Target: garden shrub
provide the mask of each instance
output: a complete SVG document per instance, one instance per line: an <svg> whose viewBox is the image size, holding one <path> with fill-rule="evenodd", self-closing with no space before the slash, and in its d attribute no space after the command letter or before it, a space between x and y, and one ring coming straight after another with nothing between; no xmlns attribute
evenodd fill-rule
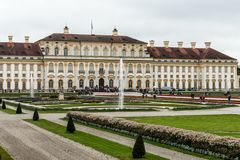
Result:
<svg viewBox="0 0 240 160"><path fill-rule="evenodd" d="M67 125L67 132L72 133L74 133L76 129L75 130L75 125L74 124L71 116L70 115Z"/></svg>
<svg viewBox="0 0 240 160"><path fill-rule="evenodd" d="M33 120L35 121L39 120L39 116L38 111L36 108L33 114Z"/></svg>
<svg viewBox="0 0 240 160"><path fill-rule="evenodd" d="M138 135L138 136L134 145L132 153L133 158L142 158L145 154L146 153L143 139L141 135Z"/></svg>
<svg viewBox="0 0 240 160"><path fill-rule="evenodd" d="M6 105L4 100L2 103L2 109L6 109Z"/></svg>
<svg viewBox="0 0 240 160"><path fill-rule="evenodd" d="M18 106L16 110L16 114L21 114L22 112L21 106L19 102L18 105Z"/></svg>

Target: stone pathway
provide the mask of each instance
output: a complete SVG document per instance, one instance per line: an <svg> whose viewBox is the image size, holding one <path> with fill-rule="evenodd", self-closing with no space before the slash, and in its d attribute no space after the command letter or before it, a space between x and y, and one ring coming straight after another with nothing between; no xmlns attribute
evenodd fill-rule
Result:
<svg viewBox="0 0 240 160"><path fill-rule="evenodd" d="M90 127L82 126L84 125L75 124L76 129L80 131L84 132L101 137L108 140L119 143L126 146L132 147L134 144L135 140L122 136L108 132L99 130ZM158 147L148 143L145 143L145 147L147 152L166 158L173 160L199 160L202 158L199 158L189 155L179 152L167 149L166 148ZM55 117L52 117L45 115L43 117L51 121L62 125L66 125L67 123L68 122L58 119L57 120L55 115Z"/></svg>
<svg viewBox="0 0 240 160"><path fill-rule="evenodd" d="M15 160L103 160L116 159L97 151L93 149L59 136L40 128L21 120L23 118L30 118L33 114L12 115L0 112L0 145L4 147L9 153L13 158Z"/></svg>

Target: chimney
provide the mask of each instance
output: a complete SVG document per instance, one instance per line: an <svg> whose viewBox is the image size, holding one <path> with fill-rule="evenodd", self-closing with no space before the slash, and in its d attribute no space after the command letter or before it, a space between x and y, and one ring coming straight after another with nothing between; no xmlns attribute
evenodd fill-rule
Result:
<svg viewBox="0 0 240 160"><path fill-rule="evenodd" d="M211 42L205 42L205 46L206 48L210 48L211 44Z"/></svg>
<svg viewBox="0 0 240 160"><path fill-rule="evenodd" d="M191 48L194 49L196 48L196 42L191 42Z"/></svg>
<svg viewBox="0 0 240 160"><path fill-rule="evenodd" d="M112 32L113 37L114 36L118 36L118 31L116 27L115 26Z"/></svg>
<svg viewBox="0 0 240 160"><path fill-rule="evenodd" d="M150 40L149 43L150 47L154 47L154 46L155 41L154 40Z"/></svg>
<svg viewBox="0 0 240 160"><path fill-rule="evenodd" d="M167 48L169 47L169 41L163 41L164 47Z"/></svg>
<svg viewBox="0 0 240 160"><path fill-rule="evenodd" d="M64 28L64 34L69 34L69 29L66 25Z"/></svg>
<svg viewBox="0 0 240 160"><path fill-rule="evenodd" d="M13 41L13 36L8 36L9 43L12 43Z"/></svg>
<svg viewBox="0 0 240 160"><path fill-rule="evenodd" d="M24 39L25 37L25 43L29 43L29 36L25 36Z"/></svg>
<svg viewBox="0 0 240 160"><path fill-rule="evenodd" d="M183 43L184 42L180 41L178 42L177 43L179 48L182 48L183 47Z"/></svg>

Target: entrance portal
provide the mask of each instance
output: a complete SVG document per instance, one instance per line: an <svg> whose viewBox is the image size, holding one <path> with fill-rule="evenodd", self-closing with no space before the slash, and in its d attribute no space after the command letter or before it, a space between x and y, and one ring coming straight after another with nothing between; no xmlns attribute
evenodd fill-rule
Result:
<svg viewBox="0 0 240 160"><path fill-rule="evenodd" d="M104 91L104 80L105 79L101 78L99 80L99 91Z"/></svg>

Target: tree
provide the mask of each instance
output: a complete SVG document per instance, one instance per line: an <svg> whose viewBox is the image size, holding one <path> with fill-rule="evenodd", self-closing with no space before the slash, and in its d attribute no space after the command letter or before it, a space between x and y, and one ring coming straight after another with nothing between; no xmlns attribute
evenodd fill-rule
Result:
<svg viewBox="0 0 240 160"><path fill-rule="evenodd" d="M71 133L75 133L73 132L77 129L75 129L75 125L74 124L71 116L70 115L67 125L67 132Z"/></svg>
<svg viewBox="0 0 240 160"><path fill-rule="evenodd" d="M0 98L0 105L2 102L2 98Z"/></svg>
<svg viewBox="0 0 240 160"><path fill-rule="evenodd" d="M4 100L2 103L2 109L6 109L6 105Z"/></svg>
<svg viewBox="0 0 240 160"><path fill-rule="evenodd" d="M21 114L22 112L22 111L20 103L18 103L18 108L17 106L16 114Z"/></svg>
<svg viewBox="0 0 240 160"><path fill-rule="evenodd" d="M141 135L138 135L138 136L134 145L132 153L133 158L142 158L145 154L146 153L143 139Z"/></svg>
<svg viewBox="0 0 240 160"><path fill-rule="evenodd" d="M39 120L39 115L37 109L38 108L36 108L33 115L33 120L35 121Z"/></svg>

